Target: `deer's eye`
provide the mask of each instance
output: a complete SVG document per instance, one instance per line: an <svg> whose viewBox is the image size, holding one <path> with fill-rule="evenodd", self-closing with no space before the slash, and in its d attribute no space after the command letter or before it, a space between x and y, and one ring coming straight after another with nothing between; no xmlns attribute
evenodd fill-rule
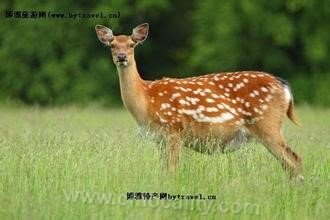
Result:
<svg viewBox="0 0 330 220"><path fill-rule="evenodd" d="M110 47L113 48L116 46L114 44L110 44Z"/></svg>
<svg viewBox="0 0 330 220"><path fill-rule="evenodd" d="M132 42L129 46L132 48L135 46L134 42L133 44Z"/></svg>

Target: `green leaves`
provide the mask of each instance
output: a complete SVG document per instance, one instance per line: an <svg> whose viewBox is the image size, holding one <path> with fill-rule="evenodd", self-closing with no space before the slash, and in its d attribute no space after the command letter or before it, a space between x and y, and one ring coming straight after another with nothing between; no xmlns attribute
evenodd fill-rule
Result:
<svg viewBox="0 0 330 220"><path fill-rule="evenodd" d="M205 71L209 72L220 71L233 71L251 69L271 72L293 82L298 102L307 102L326 105L328 100L316 97L328 96L329 90L324 84L318 81L321 77L313 77L302 83L310 75L323 76L323 82L329 82L330 64L329 60L330 54L330 28L329 24L330 16L330 2L325 0L312 1L300 0L285 1L281 0L273 1L262 0L232 1L215 1L196 2L194 33L192 37L192 51L189 64L193 72ZM312 90L319 91L317 95L312 95ZM306 87L310 89L304 93Z"/></svg>
<svg viewBox="0 0 330 220"><path fill-rule="evenodd" d="M57 12L115 13L120 12L120 18L76 19L4 19L0 27L0 96L21 100L29 104L56 104L98 102L109 104L120 103L117 74L111 59L110 51L98 42L94 29L95 24L101 24L111 27L115 34L131 34L132 28L143 22L150 23L150 34L143 46L137 48L135 54L139 70L144 79L153 80L164 76L179 77L202 74L211 72L234 71L252 69L270 72L288 79L292 82L299 79L312 75L320 75L328 79L330 71L330 40L329 35L330 1L324 0L313 1L303 0L276 1L260 0L232 1L215 0L205 1L175 1L163 0L159 1L145 0L141 1L115 0L110 1L100 0L92 3L65 1L48 3L21 1L14 1L11 5L7 2L0 3L0 10L41 10ZM314 103L322 103L321 99L303 92L296 100ZM326 86L321 91L329 91Z"/></svg>

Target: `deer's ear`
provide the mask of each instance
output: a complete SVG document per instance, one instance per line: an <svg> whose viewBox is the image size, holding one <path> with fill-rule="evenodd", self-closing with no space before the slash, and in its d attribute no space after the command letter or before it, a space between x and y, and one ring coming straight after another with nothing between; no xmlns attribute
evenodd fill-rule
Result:
<svg viewBox="0 0 330 220"><path fill-rule="evenodd" d="M143 23L145 24L142 24L134 28L131 36L134 42L135 41L137 43L142 43L145 39L146 41L146 39L148 35L149 25L148 23Z"/></svg>
<svg viewBox="0 0 330 220"><path fill-rule="evenodd" d="M97 35L98 39L104 44L109 45L114 36L113 37L113 33L112 30L104 26L100 25L96 25L95 28Z"/></svg>

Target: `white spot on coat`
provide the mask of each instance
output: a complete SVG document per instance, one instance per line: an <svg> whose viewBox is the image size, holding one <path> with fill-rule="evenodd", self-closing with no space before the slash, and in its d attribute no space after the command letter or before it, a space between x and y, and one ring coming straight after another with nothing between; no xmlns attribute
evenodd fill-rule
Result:
<svg viewBox="0 0 330 220"><path fill-rule="evenodd" d="M173 100L182 95L179 93L173 93L170 99Z"/></svg>
<svg viewBox="0 0 330 220"><path fill-rule="evenodd" d="M268 89L264 87L261 87L261 91L266 92L268 92Z"/></svg>
<svg viewBox="0 0 330 220"><path fill-rule="evenodd" d="M212 123L221 123L225 122L234 118L234 115L228 112L224 113L223 112L220 116L216 117L208 117L206 116L198 120L199 122Z"/></svg>
<svg viewBox="0 0 330 220"><path fill-rule="evenodd" d="M207 107L206 110L208 112L218 112L219 110L215 107Z"/></svg>

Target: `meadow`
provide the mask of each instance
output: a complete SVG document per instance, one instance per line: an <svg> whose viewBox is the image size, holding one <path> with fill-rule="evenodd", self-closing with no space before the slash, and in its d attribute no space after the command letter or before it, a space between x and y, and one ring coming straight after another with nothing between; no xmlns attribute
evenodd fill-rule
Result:
<svg viewBox="0 0 330 220"><path fill-rule="evenodd" d="M140 137L132 117L124 109L105 109L98 107L81 108L77 107L46 108L32 107L10 107L2 106L0 112L0 219L220 219L330 219L330 109L318 109L305 106L298 107L297 112L303 127L296 127L287 120L283 131L289 144L303 157L305 182L301 184L290 182L279 164L259 142L251 141L238 151L226 154L205 155L186 149L181 150L180 164L176 174L170 174L164 170L159 159L160 154L157 144L152 141ZM160 200L160 193L166 193L173 196L179 194L185 198L170 200ZM190 195L195 195L206 199L191 199ZM136 200L127 200L128 195L133 195ZM155 198L147 200L151 194Z"/></svg>

